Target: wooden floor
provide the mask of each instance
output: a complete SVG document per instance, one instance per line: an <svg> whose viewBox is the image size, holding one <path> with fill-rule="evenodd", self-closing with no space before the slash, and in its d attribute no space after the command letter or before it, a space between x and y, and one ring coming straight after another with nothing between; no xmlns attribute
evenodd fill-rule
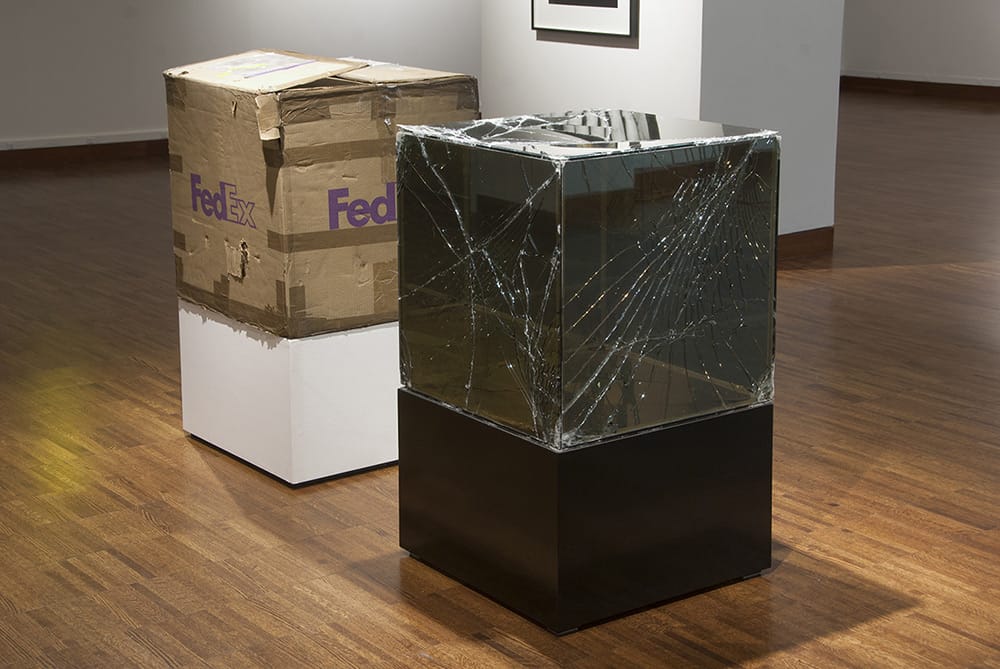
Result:
<svg viewBox="0 0 1000 669"><path fill-rule="evenodd" d="M780 271L774 479L774 569L764 576L557 638L408 558L397 546L396 470L391 468L293 490L186 436L181 429L175 304L166 161L150 158L0 171L0 667L176 666L713 667L719 666L1000 667L1000 109L965 103L851 92L842 101L835 251L831 257L789 264Z"/></svg>

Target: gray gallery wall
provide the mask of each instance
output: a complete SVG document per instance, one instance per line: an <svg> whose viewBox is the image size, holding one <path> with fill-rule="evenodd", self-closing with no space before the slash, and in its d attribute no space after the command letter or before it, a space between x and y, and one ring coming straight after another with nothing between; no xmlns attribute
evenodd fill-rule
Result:
<svg viewBox="0 0 1000 669"><path fill-rule="evenodd" d="M7 3L0 26L0 82L4 103L0 118L0 149L158 138L165 136L165 110L160 72L169 67L258 47L283 48L324 55L353 55L481 75L484 112L496 114L601 105L629 107L779 129L785 136L781 215L782 233L832 225L839 63L848 74L1000 86L1000 4L995 0L746 0L642 0L638 48L610 48L566 40L540 39L530 27L530 0L291 0L280 4L258 0L172 0L168 2L43 0L35 3Z"/></svg>
<svg viewBox="0 0 1000 669"><path fill-rule="evenodd" d="M834 225L834 208L843 0L704 0L700 115L705 119L778 130L782 135L782 166L780 191L779 230L783 234L825 227Z"/></svg>
<svg viewBox="0 0 1000 669"><path fill-rule="evenodd" d="M1000 86L1000 0L846 0L843 47L843 73L847 75L948 83Z"/></svg>
<svg viewBox="0 0 1000 669"><path fill-rule="evenodd" d="M0 25L0 88L4 105L0 117L0 149L146 139L165 137L166 117L161 71L167 68L256 48L279 48L330 56L349 55L480 74L480 3L468 0L290 0L278 3L261 0L87 0L41 0L4 3Z"/></svg>
<svg viewBox="0 0 1000 669"><path fill-rule="evenodd" d="M565 111L569 109L599 106L654 110L683 117L697 117L699 104L702 0L646 0L640 4L640 38L637 46L619 48L585 43L586 39L569 37L563 41L542 38L531 29L531 0L482 0L482 101L484 113L490 115Z"/></svg>

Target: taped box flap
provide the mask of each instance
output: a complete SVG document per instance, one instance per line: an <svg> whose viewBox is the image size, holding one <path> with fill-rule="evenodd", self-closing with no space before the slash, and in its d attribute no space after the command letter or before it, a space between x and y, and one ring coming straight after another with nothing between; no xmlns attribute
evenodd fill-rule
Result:
<svg viewBox="0 0 1000 669"><path fill-rule="evenodd" d="M412 67L390 63L371 61L349 57L340 57L339 61L358 65L358 68L339 75L342 79L373 84L400 83L455 77L467 77L463 74Z"/></svg>
<svg viewBox="0 0 1000 669"><path fill-rule="evenodd" d="M361 62L309 56L292 52L269 50L253 50L247 52L194 64L169 69L164 72L164 76L202 82L238 90L260 93L274 92L320 79L337 76L366 66Z"/></svg>
<svg viewBox="0 0 1000 669"><path fill-rule="evenodd" d="M257 119L260 139L265 141L272 140L276 140L280 138L280 129L281 121L277 95L272 93L255 96L255 100L257 107Z"/></svg>

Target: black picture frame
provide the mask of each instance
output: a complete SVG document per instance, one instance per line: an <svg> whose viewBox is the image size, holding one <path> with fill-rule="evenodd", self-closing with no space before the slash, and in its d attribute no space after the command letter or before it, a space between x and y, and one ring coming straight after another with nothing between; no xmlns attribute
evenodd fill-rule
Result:
<svg viewBox="0 0 1000 669"><path fill-rule="evenodd" d="M557 31L625 37L634 37L637 33L638 14L637 10L638 0L532 0L532 29L543 31Z"/></svg>

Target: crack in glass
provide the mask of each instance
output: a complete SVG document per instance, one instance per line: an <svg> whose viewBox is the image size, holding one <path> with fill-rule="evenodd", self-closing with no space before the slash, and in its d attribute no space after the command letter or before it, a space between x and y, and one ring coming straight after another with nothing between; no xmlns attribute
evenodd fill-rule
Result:
<svg viewBox="0 0 1000 669"><path fill-rule="evenodd" d="M646 114L602 110L552 117L524 116L437 127L402 126L398 142L398 202L400 226L400 325L401 375L405 386L445 404L520 433L553 451L574 448L630 432L766 403L773 398L774 253L778 143L776 133L697 122L674 121Z"/></svg>

